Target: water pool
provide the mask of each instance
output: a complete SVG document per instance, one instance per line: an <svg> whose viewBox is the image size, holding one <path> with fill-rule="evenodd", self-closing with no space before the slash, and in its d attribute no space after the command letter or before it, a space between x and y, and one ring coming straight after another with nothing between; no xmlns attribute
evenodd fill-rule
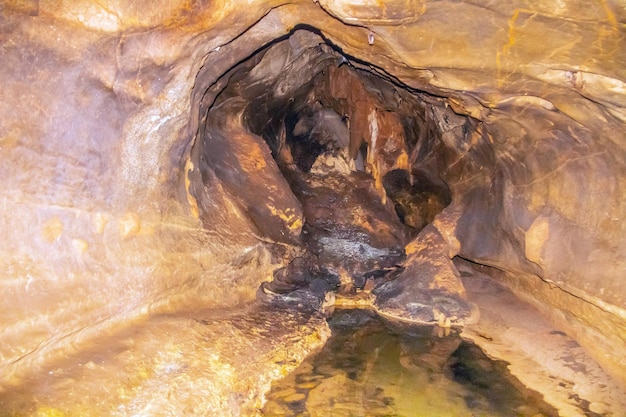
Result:
<svg viewBox="0 0 626 417"><path fill-rule="evenodd" d="M542 400L541 395L522 386L508 373L505 362L491 360L476 346L461 339L455 330L392 323L381 319L369 310L351 309L336 311L329 321L333 334L324 348L306 361L293 373L273 385L262 413L267 417L290 416L314 417L399 416L412 417L425 416L509 416L536 417L557 415L556 411Z"/></svg>

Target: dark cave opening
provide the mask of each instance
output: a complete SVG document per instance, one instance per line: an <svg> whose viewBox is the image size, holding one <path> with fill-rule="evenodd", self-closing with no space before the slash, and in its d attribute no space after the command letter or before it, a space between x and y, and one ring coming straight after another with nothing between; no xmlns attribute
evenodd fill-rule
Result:
<svg viewBox="0 0 626 417"><path fill-rule="evenodd" d="M406 224L416 233L452 200L451 192L441 175L436 153L445 152L445 146L441 146L441 132L437 118L450 118L446 102L433 96L429 103L409 89L385 79L352 57L347 57L311 28L294 30L291 35L272 44L231 69L216 86L214 103L206 109L208 119L225 117L214 111L224 102L238 98L245 102L238 105L244 107L240 123L250 133L262 138L269 148L275 162L287 179L292 175L289 166L307 175L321 155L339 159L343 150L346 154L343 159L351 173L364 172L375 182L383 200L390 199L401 221L406 221L409 212L424 212L422 221L410 220ZM291 60L285 72L271 73L274 60ZM423 205L429 200L431 207L426 210L416 205ZM210 143L211 132L207 131L203 139Z"/></svg>
<svg viewBox="0 0 626 417"><path fill-rule="evenodd" d="M263 237L304 247L305 253L282 270L275 272L271 292L288 292L303 286L318 287L322 293L330 289L350 293L368 287L373 287L392 279L402 271L406 256L404 247L452 201L452 193L443 174L447 163L457 151L442 136L467 135L469 119L455 114L443 99L411 90L378 73L364 63L347 56L314 31L300 29L262 49L233 67L203 94L211 98L199 112L203 116L195 149L204 186L196 197L200 203L210 198L206 191L216 178L238 203Z"/></svg>

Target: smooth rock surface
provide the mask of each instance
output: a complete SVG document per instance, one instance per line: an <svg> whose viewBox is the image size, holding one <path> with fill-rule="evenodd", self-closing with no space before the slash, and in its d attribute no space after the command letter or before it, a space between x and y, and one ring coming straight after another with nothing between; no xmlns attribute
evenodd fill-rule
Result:
<svg viewBox="0 0 626 417"><path fill-rule="evenodd" d="M456 259L456 263L462 271L461 276L467 290L468 299L480 308L480 319L464 327L461 336L474 342L484 350L488 356L501 359L509 363L508 368L523 384L541 393L546 401L554 406L562 416L583 416L587 415L620 416L626 408L626 403L621 386L610 378L571 336L554 328L537 309L516 297L512 292L485 273L485 268L476 268L464 261Z"/></svg>
<svg viewBox="0 0 626 417"><path fill-rule="evenodd" d="M254 415L264 402L264 395L273 380L283 377L295 369L302 360L323 345L330 332L322 315L254 306L249 306L236 312L215 314L211 311L155 316L122 332L102 335L91 343L83 345L80 353L61 362L28 379L24 385L0 393L0 409L3 415L64 416L122 416L142 414L153 415L198 415L247 416Z"/></svg>

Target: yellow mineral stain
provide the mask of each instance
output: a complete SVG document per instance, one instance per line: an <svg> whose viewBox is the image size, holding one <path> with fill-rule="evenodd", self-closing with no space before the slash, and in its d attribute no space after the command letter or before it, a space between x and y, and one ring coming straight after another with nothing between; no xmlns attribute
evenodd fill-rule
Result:
<svg viewBox="0 0 626 417"><path fill-rule="evenodd" d="M95 225L95 229L96 233L101 234L103 233L107 224L108 224L109 218L106 214L101 213L97 213L96 212L94 221Z"/></svg>
<svg viewBox="0 0 626 417"><path fill-rule="evenodd" d="M187 200L192 214L195 218L199 218L199 210L197 201L195 197L191 194L190 190L190 186L191 182L189 176L189 175L194 169L194 165L190 158L187 158L184 169L185 174L184 179L185 177L185 187Z"/></svg>
<svg viewBox="0 0 626 417"><path fill-rule="evenodd" d="M353 223L361 227L366 230L370 233L372 234L382 231L378 229L375 229L373 224L366 219L363 215L356 219ZM353 215L354 213L355 209L354 211L353 209Z"/></svg>
<svg viewBox="0 0 626 417"><path fill-rule="evenodd" d="M82 254L87 251L88 247L89 247L88 242L82 239L78 238L74 238L73 240L72 238L72 245L76 251L77 253Z"/></svg>
<svg viewBox="0 0 626 417"><path fill-rule="evenodd" d="M441 265L440 270L442 271L435 274L434 279L429 285L430 290L438 289L442 289L448 292L453 294L457 294L461 296L465 296L465 290L461 282L452 270L445 265Z"/></svg>
<svg viewBox="0 0 626 417"><path fill-rule="evenodd" d="M439 216L434 219L433 224L438 231L445 240L448 245L448 254L450 258L456 256L460 251L461 247L461 243L456 237L455 232L457 219Z"/></svg>
<svg viewBox="0 0 626 417"><path fill-rule="evenodd" d="M42 235L45 240L51 243L58 240L61 236L63 232L63 224L59 218L55 217L55 218L51 219L43 226Z"/></svg>
<svg viewBox="0 0 626 417"><path fill-rule="evenodd" d="M511 17L508 22L508 37L509 41L507 45L505 45L503 49L508 52L508 49L514 45L516 41L515 36L515 23L521 11L522 10L516 9Z"/></svg>
<svg viewBox="0 0 626 417"><path fill-rule="evenodd" d="M303 224L302 219L299 218L297 219L288 225L289 229L292 230L298 230L302 228Z"/></svg>
<svg viewBox="0 0 626 417"><path fill-rule="evenodd" d="M380 166L380 159L375 159L371 165L371 174L375 181L375 188L378 192L381 198L382 203L386 205L386 193L383 186L382 182L382 178Z"/></svg>
<svg viewBox="0 0 626 417"><path fill-rule="evenodd" d="M525 257L529 260L540 266L543 264L542 253L544 245L549 236L549 221L546 217L540 216L534 220L530 227L525 234Z"/></svg>
<svg viewBox="0 0 626 417"><path fill-rule="evenodd" d="M242 157L242 170L248 173L254 174L261 170L265 169L267 166L266 160L266 156L261 147L256 143L252 141L246 141L248 145L245 151L240 154L245 155L245 159Z"/></svg>
<svg viewBox="0 0 626 417"><path fill-rule="evenodd" d="M508 42L503 46L501 50L496 52L496 62L497 74L498 86L501 87L504 82L502 75L502 59L509 54L511 48L517 42L516 35L516 22L519 17L520 13L532 13L531 11L523 9L515 9L511 17L507 22L508 30Z"/></svg>
<svg viewBox="0 0 626 417"><path fill-rule="evenodd" d="M119 220L119 230L122 237L127 238L136 235L141 229L141 224L139 216L136 213L128 212Z"/></svg>
<svg viewBox="0 0 626 417"><path fill-rule="evenodd" d="M269 209L273 216L277 216L287 225L290 230L298 230L303 226L302 219L295 212L292 208L288 208L284 211L276 208L273 204L267 204L267 208Z"/></svg>
<svg viewBox="0 0 626 417"><path fill-rule="evenodd" d="M470 138L470 146L472 147L476 145L482 141L483 137L483 135L477 130L473 132Z"/></svg>
<svg viewBox="0 0 626 417"><path fill-rule="evenodd" d="M410 171L409 160L408 154L403 150L402 150L396 161L396 167L399 169L403 169L405 170Z"/></svg>
<svg viewBox="0 0 626 417"><path fill-rule="evenodd" d="M423 243L419 241L417 239L410 242L405 246L405 250L406 256L409 256L423 249L424 249L424 247Z"/></svg>
<svg viewBox="0 0 626 417"><path fill-rule="evenodd" d="M602 5L603 9L606 13L607 19L611 25L614 29L619 30L619 22L610 6L608 1L606 0L602 0Z"/></svg>
<svg viewBox="0 0 626 417"><path fill-rule="evenodd" d="M50 407L46 406L40 406L37 410L34 415L36 417L64 417L65 415L63 412L55 408Z"/></svg>

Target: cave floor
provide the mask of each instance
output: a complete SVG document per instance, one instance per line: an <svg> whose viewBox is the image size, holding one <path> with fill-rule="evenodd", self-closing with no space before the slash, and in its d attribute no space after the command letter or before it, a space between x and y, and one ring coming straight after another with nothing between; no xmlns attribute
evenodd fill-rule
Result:
<svg viewBox="0 0 626 417"><path fill-rule="evenodd" d="M477 322L464 326L461 336L479 345L488 356L509 362L509 370L523 384L542 394L547 402L557 408L561 416L623 416L626 409L626 396L621 386L606 374L576 341L550 324L548 320L537 310L490 277L461 260L457 263L469 300L477 305L480 311L480 317Z"/></svg>
<svg viewBox="0 0 626 417"><path fill-rule="evenodd" d="M253 304L236 311L206 311L155 316L120 333L104 335L89 346L82 346L78 355L70 357L33 376L19 385L0 394L0 416L181 415L256 415L272 382L294 371L304 358L322 347L330 333L325 317L313 311L300 311L292 305L284 309ZM478 321L463 328L461 336L476 343L487 355L510 363L509 370L524 385L542 394L547 402L558 409L561 416L623 416L626 404L624 392L586 353L574 340L548 323L539 312L488 276L466 264L458 264L469 299L481 309Z"/></svg>
<svg viewBox="0 0 626 417"><path fill-rule="evenodd" d="M325 317L317 312L252 305L234 311L206 311L156 316L116 334L106 335L83 348L79 354L57 363L13 388L0 393L0 416L117 416L140 415L162 416L167 415L246 416L255 415L262 405L264 396L273 381L290 373L312 352L323 346L330 333Z"/></svg>

